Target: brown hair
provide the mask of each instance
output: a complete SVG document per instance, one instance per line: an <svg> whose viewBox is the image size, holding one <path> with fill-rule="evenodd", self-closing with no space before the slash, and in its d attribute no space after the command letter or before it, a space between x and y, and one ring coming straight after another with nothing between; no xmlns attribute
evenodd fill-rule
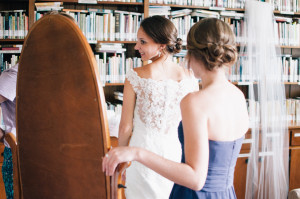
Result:
<svg viewBox="0 0 300 199"><path fill-rule="evenodd" d="M155 43L162 44L166 44L166 48L167 52L174 54L180 52L182 48L182 39L176 37L178 36L177 30L173 23L168 19L164 17L160 16L152 16L147 18L146 18L142 21L140 26L141 26L146 34L153 39Z"/></svg>
<svg viewBox="0 0 300 199"><path fill-rule="evenodd" d="M74 22L76 22L74 18L70 15L63 11L50 11L44 14L47 15L61 15L70 19Z"/></svg>
<svg viewBox="0 0 300 199"><path fill-rule="evenodd" d="M188 48L187 60L191 55L197 60L202 61L207 69L211 71L216 67L221 67L222 65L226 65L230 66L236 61L237 57L237 52L235 42L235 36L231 29L229 25L222 21L218 19L214 18L205 18L193 25L188 34L187 41L187 50Z"/></svg>

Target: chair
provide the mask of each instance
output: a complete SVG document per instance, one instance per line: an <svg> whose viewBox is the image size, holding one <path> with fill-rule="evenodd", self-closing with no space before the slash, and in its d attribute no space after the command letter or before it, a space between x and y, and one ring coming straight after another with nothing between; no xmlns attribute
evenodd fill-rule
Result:
<svg viewBox="0 0 300 199"><path fill-rule="evenodd" d="M14 195L14 199L20 199L20 192L21 194L20 187L19 170L18 158L17 151L17 145L16 138L13 133L6 133L5 135L5 139L9 145L11 149L12 154L13 168L13 183Z"/></svg>
<svg viewBox="0 0 300 199"><path fill-rule="evenodd" d="M115 174L112 177L112 187L111 187L113 195L112 194L112 198L117 199L126 199L125 195L124 188L127 188L123 185L126 183L122 180L122 175L126 168L128 168L130 165L131 164L123 163L117 166ZM118 145L118 138L116 137L111 137L111 146L113 147L117 147Z"/></svg>
<svg viewBox="0 0 300 199"><path fill-rule="evenodd" d="M300 188L296 189L294 189L290 191L288 195L288 199L300 199Z"/></svg>

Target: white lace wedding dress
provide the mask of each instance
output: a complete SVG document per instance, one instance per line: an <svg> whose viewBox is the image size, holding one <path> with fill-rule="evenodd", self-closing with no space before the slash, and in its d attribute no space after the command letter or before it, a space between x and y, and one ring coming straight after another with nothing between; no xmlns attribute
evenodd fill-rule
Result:
<svg viewBox="0 0 300 199"><path fill-rule="evenodd" d="M135 71L131 70L126 75L127 79L131 84L137 96L134 114L132 136L129 145L144 148L168 159L178 162L181 160L181 146L178 137L177 129L181 119L180 104L181 99L188 93L199 89L198 81L194 78L188 78L184 79L179 82L172 80L161 81L139 77ZM137 162L132 162L131 166L126 171L126 187L125 191L126 199L168 199L174 182L172 182Z"/></svg>

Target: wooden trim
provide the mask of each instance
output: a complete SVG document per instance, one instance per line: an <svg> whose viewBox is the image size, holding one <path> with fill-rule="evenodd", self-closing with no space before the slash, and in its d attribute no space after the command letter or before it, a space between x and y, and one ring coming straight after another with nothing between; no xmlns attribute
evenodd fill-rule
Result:
<svg viewBox="0 0 300 199"><path fill-rule="evenodd" d="M125 84L123 83L105 83L105 86L122 86ZM299 85L299 82L284 82L284 85ZM230 82L233 84L239 86L249 86L249 84L241 85L239 85L239 82ZM199 83L200 87L202 84L200 81ZM296 126L296 128L300 128L300 126ZM102 42L105 43L112 43L110 42ZM257 82L252 83L255 84L257 84Z"/></svg>
<svg viewBox="0 0 300 199"><path fill-rule="evenodd" d="M233 8L217 7L209 7L199 6L185 5L171 4L167 4L153 3L148 4L151 6L167 6L181 8L185 8L198 9L213 10L211 11L216 10L223 10L238 11L245 12L245 9L237 8Z"/></svg>
<svg viewBox="0 0 300 199"><path fill-rule="evenodd" d="M291 130L295 130L300 129L300 126L296 125L289 125L288 129Z"/></svg>
<svg viewBox="0 0 300 199"><path fill-rule="evenodd" d="M282 45L277 47L280 47L278 48L291 49L300 49L300 46L288 46ZM239 42L238 44L237 42L236 47L241 47L242 46Z"/></svg>
<svg viewBox="0 0 300 199"><path fill-rule="evenodd" d="M29 22L28 21L29 28L28 33L29 31L33 25L34 23L34 14L35 4L35 0L29 0L28 10L28 14Z"/></svg>
<svg viewBox="0 0 300 199"><path fill-rule="evenodd" d="M131 5L142 6L143 4L144 3L130 2L121 2L107 1L103 1L101 2L97 2L97 4L108 4L112 5L110 4L125 5ZM52 0L55 1L57 0Z"/></svg>
<svg viewBox="0 0 300 199"><path fill-rule="evenodd" d="M289 149L300 149L300 146L290 146Z"/></svg>
<svg viewBox="0 0 300 199"><path fill-rule="evenodd" d="M8 133L5 135L5 139L8 143L11 149L12 154L13 168L13 183L14 195L14 199L18 199L21 198L21 193L22 195L21 189L20 178L19 165L17 143L16 138L13 133Z"/></svg>
<svg viewBox="0 0 300 199"><path fill-rule="evenodd" d="M97 43L119 43L130 44L134 44L137 42L135 41L97 41Z"/></svg>
<svg viewBox="0 0 300 199"><path fill-rule="evenodd" d="M17 2L28 2L28 0L1 0L1 4L3 2L8 2L12 3Z"/></svg>
<svg viewBox="0 0 300 199"><path fill-rule="evenodd" d="M24 40L25 39L0 39L0 42L3 43L10 43L14 42L15 43L22 42L23 44Z"/></svg>
<svg viewBox="0 0 300 199"><path fill-rule="evenodd" d="M239 81L233 81L235 82L230 82L233 84L239 86L248 86L252 84L257 84L257 82L253 82L253 83L246 81L241 82ZM300 82L283 82L284 85L299 85L300 83ZM201 85L201 82L200 83Z"/></svg>
<svg viewBox="0 0 300 199"><path fill-rule="evenodd" d="M150 3L149 5L149 0L144 0L144 18L150 17L149 16L149 7Z"/></svg>
<svg viewBox="0 0 300 199"><path fill-rule="evenodd" d="M245 9L240 8L236 8L218 7L211 7L197 6L187 5L169 4L151 3L150 2L150 6L167 6L181 8L199 9L202 9L216 11L220 10L233 11L245 12ZM272 12L275 14L280 14L293 16L296 15L300 15L300 12L291 12L291 14L288 14L283 11L278 11L276 10Z"/></svg>
<svg viewBox="0 0 300 199"><path fill-rule="evenodd" d="M280 46L280 48L289 48L296 49L300 49L300 46Z"/></svg>
<svg viewBox="0 0 300 199"><path fill-rule="evenodd" d="M124 86L124 83L105 83L105 86Z"/></svg>
<svg viewBox="0 0 300 199"><path fill-rule="evenodd" d="M130 2L123 2L107 1L100 1L102 2L97 2L97 4L106 4L113 5L111 4L124 5L129 5L142 6L143 4L144 3ZM70 3L76 3L81 4L77 2L79 1L77 0L63 0L59 2ZM59 0L37 0L37 2L56 2ZM92 3L91 5L93 5Z"/></svg>

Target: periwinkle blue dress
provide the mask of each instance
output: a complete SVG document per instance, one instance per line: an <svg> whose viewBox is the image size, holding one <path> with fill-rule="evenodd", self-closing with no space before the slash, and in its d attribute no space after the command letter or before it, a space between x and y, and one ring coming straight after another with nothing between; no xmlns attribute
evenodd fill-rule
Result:
<svg viewBox="0 0 300 199"><path fill-rule="evenodd" d="M195 191L177 184L174 184L172 191L170 195L170 199L236 199L235 191L233 185L234 171L236 163L242 145L243 137L233 141L215 141L209 140L209 161L207 177L204 187L199 191ZM184 146L184 140L182 123L180 122L178 129L179 140L180 140L182 147L182 158L181 162L185 163Z"/></svg>

